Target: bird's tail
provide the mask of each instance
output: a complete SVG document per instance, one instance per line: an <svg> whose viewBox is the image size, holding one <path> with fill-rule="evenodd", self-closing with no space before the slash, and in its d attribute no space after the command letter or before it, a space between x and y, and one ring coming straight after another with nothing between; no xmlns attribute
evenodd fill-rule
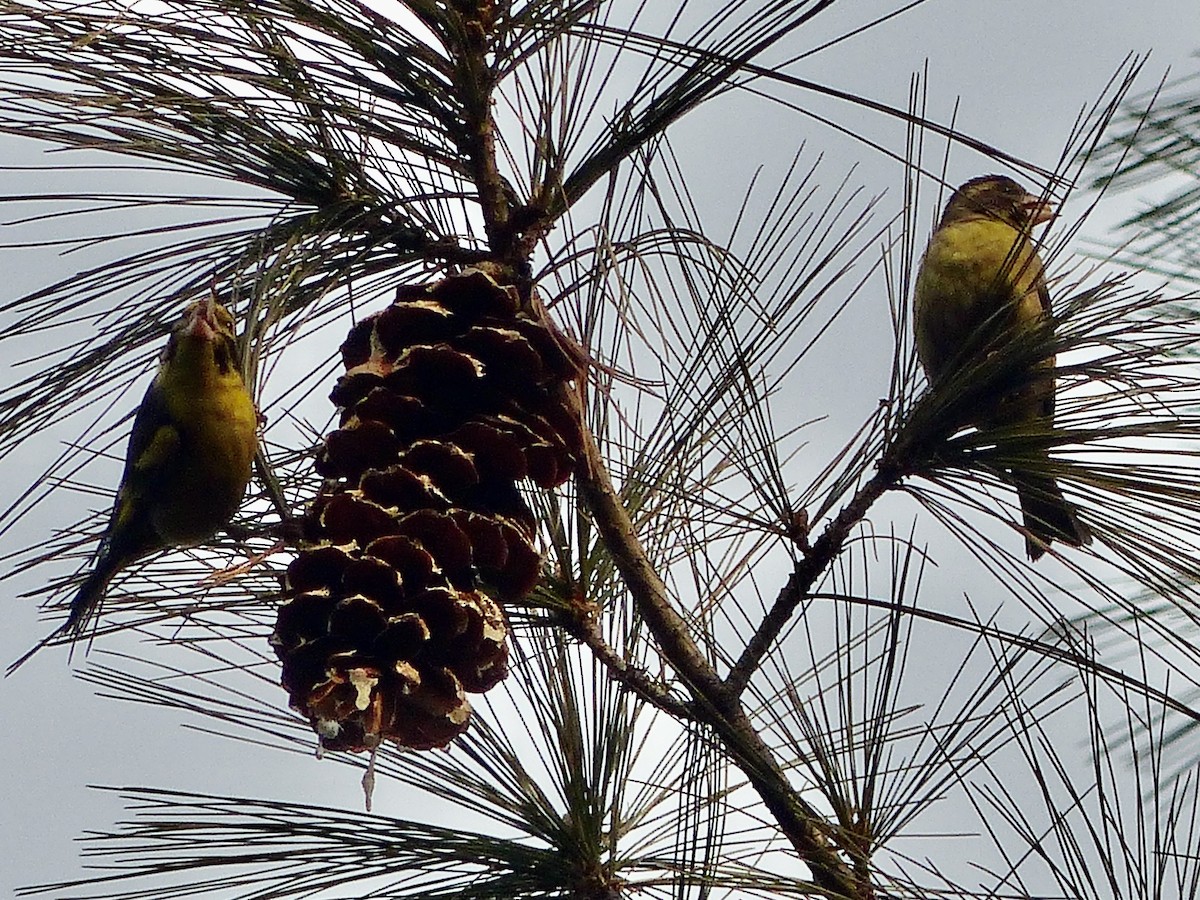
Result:
<svg viewBox="0 0 1200 900"><path fill-rule="evenodd" d="M105 556L87 577L71 602L67 619L57 632L74 640L79 638L98 609L109 583L122 566L121 561Z"/></svg>
<svg viewBox="0 0 1200 900"><path fill-rule="evenodd" d="M9 676L41 649L51 644L77 641L81 637L100 605L109 582L122 567L122 561L105 554L85 580L72 600L66 621L8 667L4 676Z"/></svg>
<svg viewBox="0 0 1200 900"><path fill-rule="evenodd" d="M1079 518L1075 507L1065 499L1054 477L1022 471L1012 471L1011 476L1016 488L1026 530L1026 548L1029 558L1035 561L1043 555L1052 541L1058 541L1074 547L1080 547L1091 542L1092 536L1090 530Z"/></svg>

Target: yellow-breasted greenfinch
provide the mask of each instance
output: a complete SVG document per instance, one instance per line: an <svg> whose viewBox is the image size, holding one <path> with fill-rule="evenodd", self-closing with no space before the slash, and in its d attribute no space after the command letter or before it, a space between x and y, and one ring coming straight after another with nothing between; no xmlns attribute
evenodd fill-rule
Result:
<svg viewBox="0 0 1200 900"><path fill-rule="evenodd" d="M913 303L916 349L931 382L936 382L1002 347L1022 331L1050 325L1051 307L1043 266L1031 233L1034 227L1053 218L1054 208L1007 177L991 175L968 180L952 194L931 237L916 278ZM1053 539L1078 548L1091 540L1091 534L1050 474L1015 467L1007 472L1016 490L1025 525L1027 555L1034 561L1043 555ZM966 424L987 427L1031 425L1052 426L1055 406L1054 357L1050 356L1035 365L1048 373L1040 378L1034 370L1023 388L982 405Z"/></svg>
<svg viewBox="0 0 1200 900"><path fill-rule="evenodd" d="M79 635L99 606L108 584L115 574L137 560L164 549L191 546L203 542L228 523L239 507L249 481L257 444L257 410L239 370L233 316L212 298L191 304L169 338L157 372L136 413L119 490L94 570L87 576L71 603L68 619L59 631Z"/></svg>

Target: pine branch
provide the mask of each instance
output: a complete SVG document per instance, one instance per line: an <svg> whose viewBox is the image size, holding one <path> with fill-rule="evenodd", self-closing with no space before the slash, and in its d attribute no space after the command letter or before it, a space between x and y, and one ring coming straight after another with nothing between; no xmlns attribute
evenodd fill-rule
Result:
<svg viewBox="0 0 1200 900"><path fill-rule="evenodd" d="M875 476L867 481L826 527L821 535L804 554L803 558L785 584L771 608L756 629L725 681L725 688L735 696L741 695L765 656L772 648L798 606L808 598L813 586L841 551L854 529L865 517L876 500L899 483L903 476L903 470L884 461Z"/></svg>
<svg viewBox="0 0 1200 900"><path fill-rule="evenodd" d="M625 582L635 606L653 634L663 654L690 691L699 710L743 770L802 860L810 867L815 884L840 896L866 900L874 895L869 881L864 881L859 870L860 854L854 853L852 866L841 857L821 815L794 792L781 766L730 691L691 638L686 624L671 605L666 587L643 550L634 527L611 482L602 457L591 433L584 429L586 458L576 478L580 497L592 517Z"/></svg>

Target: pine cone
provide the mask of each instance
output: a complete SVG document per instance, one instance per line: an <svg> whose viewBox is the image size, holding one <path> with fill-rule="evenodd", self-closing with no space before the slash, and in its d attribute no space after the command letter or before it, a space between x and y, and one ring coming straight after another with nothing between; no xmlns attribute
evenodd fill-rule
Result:
<svg viewBox="0 0 1200 900"><path fill-rule="evenodd" d="M289 598L280 610L272 642L283 664L282 680L294 708L308 716L326 749L364 750L388 739L416 749L443 746L467 728L471 709L465 693L485 692L507 673L507 621L501 604L519 602L538 583L541 559L535 544L535 521L517 486L522 479L550 489L569 479L581 455L582 427L560 398L562 384L581 375L580 358L562 336L522 303L515 288L501 286L483 272L470 271L430 285L403 287L392 306L355 324L341 348L346 370L330 397L341 409L339 427L327 436L315 463L327 486L306 513L303 529L306 545L288 569Z"/></svg>

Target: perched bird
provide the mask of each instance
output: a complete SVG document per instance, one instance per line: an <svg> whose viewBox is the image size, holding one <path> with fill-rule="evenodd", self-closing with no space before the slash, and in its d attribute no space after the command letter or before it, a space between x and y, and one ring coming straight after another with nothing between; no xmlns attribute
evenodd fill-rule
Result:
<svg viewBox="0 0 1200 900"><path fill-rule="evenodd" d="M1021 331L1049 323L1050 301L1042 263L1031 235L1033 227L1053 217L1053 207L1006 177L991 175L973 179L961 185L950 197L923 257L914 288L914 328L918 357L933 383L1004 347ZM1091 540L1091 534L1063 495L1055 479L1043 472L1012 468L1008 473L1017 492L1026 530L1026 550L1032 561L1040 558L1054 539L1078 548ZM1048 428L1053 422L1056 390L1052 374L1038 378L1036 369L1053 370L1054 357L1038 362L1024 387L975 409L969 423L983 428L1029 424Z"/></svg>
<svg viewBox="0 0 1200 900"><path fill-rule="evenodd" d="M161 550L199 544L227 524L238 508L250 478L257 441L257 410L239 372L233 319L228 310L210 298L191 304L169 338L156 374L136 414L130 438L124 471L109 523L99 549L97 563L72 600L67 621L54 633L78 637L99 607L107 586L116 573L138 560ZM34 651L10 667L10 673Z"/></svg>

